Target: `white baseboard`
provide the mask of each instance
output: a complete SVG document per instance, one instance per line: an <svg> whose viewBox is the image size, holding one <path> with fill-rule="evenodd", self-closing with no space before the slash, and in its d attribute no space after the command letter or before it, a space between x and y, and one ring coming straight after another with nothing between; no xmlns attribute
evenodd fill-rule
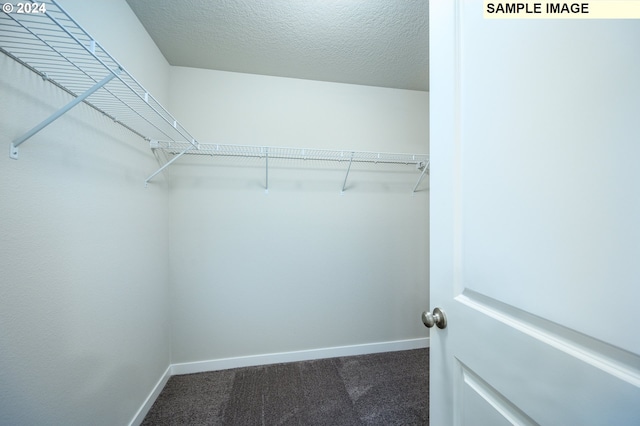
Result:
<svg viewBox="0 0 640 426"><path fill-rule="evenodd" d="M425 348L429 347L429 338L414 339L345 346L297 351L246 356L175 364L171 365L171 375L188 374L242 367L311 360L338 357L359 355L415 349Z"/></svg>
<svg viewBox="0 0 640 426"><path fill-rule="evenodd" d="M130 423L129 426L139 426L143 421L153 404L163 389L167 382L171 376L171 366L170 364L165 372L159 380L147 398Z"/></svg>
<svg viewBox="0 0 640 426"><path fill-rule="evenodd" d="M140 426L155 401L171 376L182 374L187 374L243 367L310 360L388 352L425 348L429 347L429 338L412 339L345 346L307 350L237 357L175 364L170 364L128 426Z"/></svg>

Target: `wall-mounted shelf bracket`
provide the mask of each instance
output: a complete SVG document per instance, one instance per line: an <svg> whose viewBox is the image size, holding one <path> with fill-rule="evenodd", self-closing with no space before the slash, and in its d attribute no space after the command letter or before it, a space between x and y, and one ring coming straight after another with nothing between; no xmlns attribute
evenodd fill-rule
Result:
<svg viewBox="0 0 640 426"><path fill-rule="evenodd" d="M354 154L356 153L352 152L350 158L349 163L345 177L343 184L342 190L341 191L341 195L343 195L345 190L346 186L347 179L350 172L351 167L353 160Z"/></svg>
<svg viewBox="0 0 640 426"><path fill-rule="evenodd" d="M114 70L102 80L98 82L82 94L57 111L20 137L13 141L10 148L10 157L13 159L18 159L18 146L33 136L63 115L105 85L120 73L123 70L119 68Z"/></svg>
<svg viewBox="0 0 640 426"><path fill-rule="evenodd" d="M10 158L18 160L18 149L12 142L10 145Z"/></svg>
<svg viewBox="0 0 640 426"><path fill-rule="evenodd" d="M148 185L149 181L182 156L192 149L198 149L199 147L196 141L192 140L190 144L183 150L177 154L170 160L163 165L155 172L148 177L145 181L145 187ZM159 147L159 142L156 140L152 140L150 143L150 148L153 149Z"/></svg>
<svg viewBox="0 0 640 426"><path fill-rule="evenodd" d="M268 194L268 181L269 161L269 152L268 147L265 147L265 194Z"/></svg>
<svg viewBox="0 0 640 426"><path fill-rule="evenodd" d="M430 160L427 160L426 163L418 164L418 168L422 167L422 172L415 186L414 187L412 192L415 193L417 189L424 177L426 173L428 173L430 165Z"/></svg>

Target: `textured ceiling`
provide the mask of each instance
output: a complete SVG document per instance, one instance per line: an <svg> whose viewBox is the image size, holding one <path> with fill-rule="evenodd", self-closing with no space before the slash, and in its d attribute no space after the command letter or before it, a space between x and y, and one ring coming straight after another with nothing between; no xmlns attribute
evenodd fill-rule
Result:
<svg viewBox="0 0 640 426"><path fill-rule="evenodd" d="M126 0L171 65L326 81L428 91L428 0Z"/></svg>

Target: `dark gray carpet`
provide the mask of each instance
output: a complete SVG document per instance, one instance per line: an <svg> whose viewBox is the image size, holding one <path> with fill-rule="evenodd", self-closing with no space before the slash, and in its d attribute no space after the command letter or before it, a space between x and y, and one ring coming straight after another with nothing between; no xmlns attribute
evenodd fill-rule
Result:
<svg viewBox="0 0 640 426"><path fill-rule="evenodd" d="M414 350L242 368L171 377L144 420L143 425L265 425L385 425L428 425L428 349Z"/></svg>

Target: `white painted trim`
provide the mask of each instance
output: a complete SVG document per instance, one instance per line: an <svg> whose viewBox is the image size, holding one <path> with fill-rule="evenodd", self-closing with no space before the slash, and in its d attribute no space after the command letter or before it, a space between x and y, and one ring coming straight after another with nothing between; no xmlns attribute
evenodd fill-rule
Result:
<svg viewBox="0 0 640 426"><path fill-rule="evenodd" d="M234 368L281 363L303 361L328 358L369 354L425 348L429 347L429 338L414 339L335 347L278 353L265 354L192 362L175 364L171 364L171 375L188 374Z"/></svg>
<svg viewBox="0 0 640 426"><path fill-rule="evenodd" d="M153 404L165 386L172 374L171 373L172 367L170 364L167 369L161 377L147 398L133 418L129 425L130 426L139 426L143 421Z"/></svg>
<svg viewBox="0 0 640 426"><path fill-rule="evenodd" d="M128 426L139 426L172 375L187 374L243 367L290 362L294 362L339 357L360 355L416 349L428 348L430 344L429 338L423 338L364 344L278 353L255 355L176 364L170 364Z"/></svg>

